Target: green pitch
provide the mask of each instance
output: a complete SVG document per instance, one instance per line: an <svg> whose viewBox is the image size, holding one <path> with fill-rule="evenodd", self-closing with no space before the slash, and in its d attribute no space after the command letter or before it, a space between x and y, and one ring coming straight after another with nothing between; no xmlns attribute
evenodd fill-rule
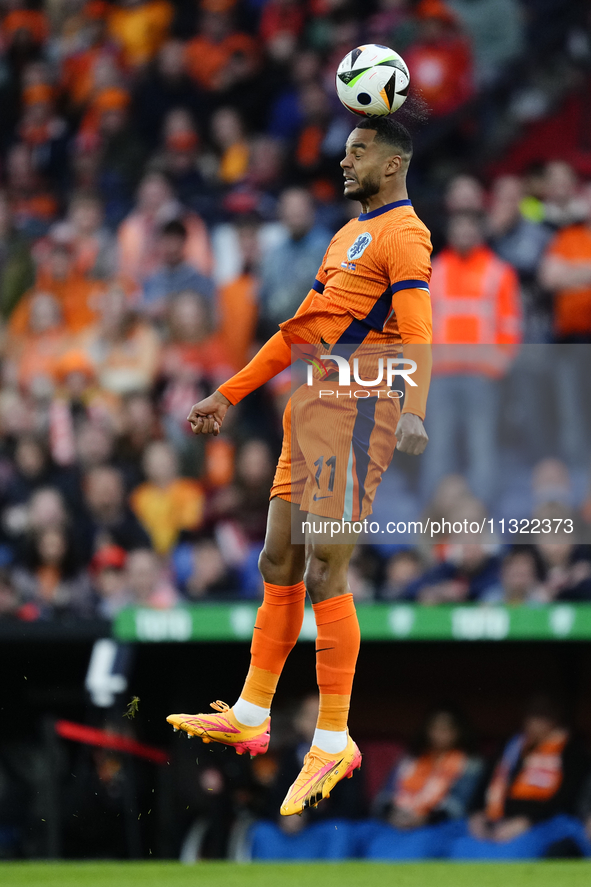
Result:
<svg viewBox="0 0 591 887"><path fill-rule="evenodd" d="M176 863L0 863L0 884L4 887L190 887L300 887L305 884L317 884L321 887L432 887L588 887L591 883L591 861L563 862L472 864L431 863L417 864L351 863L319 864L241 864L209 862L187 867Z"/></svg>

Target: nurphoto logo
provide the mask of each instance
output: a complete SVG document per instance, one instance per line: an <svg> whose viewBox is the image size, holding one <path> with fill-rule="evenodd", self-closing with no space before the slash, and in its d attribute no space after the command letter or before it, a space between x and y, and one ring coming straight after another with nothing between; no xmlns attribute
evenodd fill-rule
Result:
<svg viewBox="0 0 591 887"><path fill-rule="evenodd" d="M361 390L351 391L319 390L319 397L335 396L354 397L369 397L375 394L379 397L382 391L370 392L365 389L376 387L385 384L387 396L393 399L399 399L403 396L404 392L392 388L395 377L402 377L407 385L414 387L418 387L416 383L411 377L418 367L416 361L402 357L379 358L377 362L377 376L373 379L361 379L359 369L359 360L356 356L352 361L352 369L353 381L358 385L363 386ZM319 359L327 375L328 369L323 361L331 360L335 362L338 368L338 389L351 387L351 366L349 360L341 355L331 354L322 354ZM312 387L315 383L313 375L314 367L308 363L306 384Z"/></svg>

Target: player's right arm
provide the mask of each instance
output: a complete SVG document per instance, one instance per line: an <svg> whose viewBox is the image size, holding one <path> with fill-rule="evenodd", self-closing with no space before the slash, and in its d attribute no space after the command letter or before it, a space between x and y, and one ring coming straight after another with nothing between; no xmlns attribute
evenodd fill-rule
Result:
<svg viewBox="0 0 591 887"><path fill-rule="evenodd" d="M286 342L280 330L265 343L253 358L245 367L224 383L210 396L192 407L188 417L192 430L195 434L208 433L219 434L224 417L229 407L238 403L247 395L290 366L292 358L291 348ZM295 317L308 310L314 298L323 291L327 277L324 266L330 243L320 267L314 284L296 312Z"/></svg>
<svg viewBox="0 0 591 887"><path fill-rule="evenodd" d="M219 434L224 417L229 407L238 403L247 395L290 366L292 357L290 347L286 342L280 330L265 343L249 363L240 371L219 387L212 395L193 406L187 418L194 434ZM307 310L319 290L312 288L296 312L296 316Z"/></svg>

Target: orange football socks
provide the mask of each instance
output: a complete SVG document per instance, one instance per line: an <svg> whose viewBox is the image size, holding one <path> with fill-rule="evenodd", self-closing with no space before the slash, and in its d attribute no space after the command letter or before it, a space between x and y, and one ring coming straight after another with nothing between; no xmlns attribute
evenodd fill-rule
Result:
<svg viewBox="0 0 591 887"><path fill-rule="evenodd" d="M289 586L279 586L264 582L264 600L258 611L254 629L251 650L251 665L240 698L234 709L235 715L240 722L245 723L245 716L250 721L255 714L252 706L256 706L263 715L259 723L267 716L277 685L281 673L287 658L298 638L303 620L306 591L304 582ZM251 706L243 706L246 701Z"/></svg>
<svg viewBox="0 0 591 887"><path fill-rule="evenodd" d="M328 731L341 733L346 731L353 679L360 646L360 634L358 621L352 594L347 594L334 597L313 605L317 626L316 659L317 677L320 694L320 704L317 731Z"/></svg>

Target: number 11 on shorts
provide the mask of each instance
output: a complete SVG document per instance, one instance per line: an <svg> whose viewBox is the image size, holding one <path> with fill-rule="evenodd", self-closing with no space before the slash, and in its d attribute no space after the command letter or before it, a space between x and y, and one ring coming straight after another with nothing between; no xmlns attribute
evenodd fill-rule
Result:
<svg viewBox="0 0 591 887"><path fill-rule="evenodd" d="M328 492L332 493L334 489L334 484L336 468L336 456L333 455L324 461L324 457L322 456L313 463L316 467L315 478L317 488L320 489L320 479L324 466L330 469L328 484Z"/></svg>

